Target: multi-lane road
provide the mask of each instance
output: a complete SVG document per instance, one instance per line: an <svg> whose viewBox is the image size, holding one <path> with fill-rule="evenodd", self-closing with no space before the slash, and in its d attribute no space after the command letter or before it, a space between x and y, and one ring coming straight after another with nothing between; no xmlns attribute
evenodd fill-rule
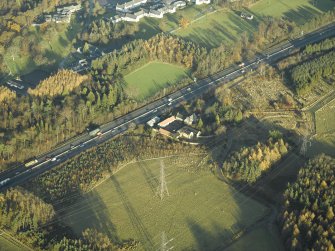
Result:
<svg viewBox="0 0 335 251"><path fill-rule="evenodd" d="M146 122L155 116L160 115L177 106L182 102L191 100L202 95L210 90L242 76L246 73L257 69L260 63L272 64L281 59L286 57L291 54L297 49L304 47L307 44L316 42L335 35L335 22L318 30L308 34L300 38L280 44L260 53L254 58L244 62L243 67L233 66L209 77L197 81L193 84L183 88L169 95L144 106L121 117L101 126L101 136L91 136L87 133L80 135L56 148L46 153L44 153L36 157L37 163L27 168L23 164L15 168L0 174L0 190L4 190L10 187L18 185L41 174L50 169L88 149L104 142L126 131L131 124L141 124Z"/></svg>

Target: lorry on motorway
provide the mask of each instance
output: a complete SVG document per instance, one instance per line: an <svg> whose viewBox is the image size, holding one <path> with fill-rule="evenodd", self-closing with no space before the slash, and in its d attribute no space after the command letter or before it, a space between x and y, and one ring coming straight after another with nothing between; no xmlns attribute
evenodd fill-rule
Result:
<svg viewBox="0 0 335 251"><path fill-rule="evenodd" d="M95 129L89 132L89 135L93 137L94 136L101 136L102 134L100 128L96 128L98 129Z"/></svg>
<svg viewBox="0 0 335 251"><path fill-rule="evenodd" d="M35 159L33 159L25 163L25 167L30 167L39 162L38 161L35 157Z"/></svg>
<svg viewBox="0 0 335 251"><path fill-rule="evenodd" d="M8 181L9 183L10 178L7 178L7 179L0 181L0 186L2 186L6 184Z"/></svg>

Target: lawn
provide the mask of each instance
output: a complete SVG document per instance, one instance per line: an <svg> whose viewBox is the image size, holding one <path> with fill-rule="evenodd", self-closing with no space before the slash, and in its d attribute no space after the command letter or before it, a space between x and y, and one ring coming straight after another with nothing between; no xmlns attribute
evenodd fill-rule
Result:
<svg viewBox="0 0 335 251"><path fill-rule="evenodd" d="M129 165L89 193L85 197L69 208L64 208L65 213L62 221L73 229L78 234L87 227L94 227L107 234L115 240L135 239L141 241L138 250L159 250L161 239L161 233L164 231L168 239L173 238L171 245L176 250L206 250L221 249L231 241L233 236L265 215L267 208L258 202L245 196L225 183L220 181L208 171L194 171L200 159L196 158L174 158L159 160L144 161ZM169 196L165 196L162 201L157 195L157 189L159 185L159 172L161 164L165 165L166 178Z"/></svg>
<svg viewBox="0 0 335 251"><path fill-rule="evenodd" d="M335 7L335 2L331 0L278 0L262 0L252 6L250 11L257 16L261 16L263 15L267 16L280 17L285 17L295 22L300 25L304 24L305 22L318 15Z"/></svg>
<svg viewBox="0 0 335 251"><path fill-rule="evenodd" d="M174 84L180 80L188 77L186 69L175 65L164 63L156 62L152 62L147 64L142 67L135 70L124 77L127 84L127 93L132 97L140 100L153 95L158 91L163 88Z"/></svg>
<svg viewBox="0 0 335 251"><path fill-rule="evenodd" d="M237 40L244 31L250 34L256 30L257 24L257 20L247 21L240 18L238 14L230 11L222 10L216 11L218 12L208 14L190 24L188 27L177 30L174 34L199 44L202 46L209 48L218 46L224 42L232 43Z"/></svg>

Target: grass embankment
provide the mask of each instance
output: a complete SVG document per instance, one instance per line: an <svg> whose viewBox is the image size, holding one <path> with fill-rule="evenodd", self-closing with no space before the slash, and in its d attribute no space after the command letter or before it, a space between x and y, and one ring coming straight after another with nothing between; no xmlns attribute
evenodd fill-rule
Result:
<svg viewBox="0 0 335 251"><path fill-rule="evenodd" d="M184 78L188 77L186 69L175 65L165 63L157 62L152 62L147 64L142 67L135 70L124 77L127 83L127 93L132 97L141 100L145 98L153 95L161 89L170 85L172 85Z"/></svg>
<svg viewBox="0 0 335 251"><path fill-rule="evenodd" d="M200 250L211 250L225 246L241 231L254 223L265 215L266 207L252 199L245 196L219 180L208 171L201 171L193 172L200 160L196 158L175 158L164 159L166 178L170 196L166 196L161 201L156 194L159 186L160 160L155 160L140 162L129 165L89 193L79 202L66 210L64 222L78 233L88 227L95 227L111 236L116 240L133 238L141 242L139 249L152 250L159 249L162 230L170 238L174 238L172 244L176 250L182 250L186 248Z"/></svg>

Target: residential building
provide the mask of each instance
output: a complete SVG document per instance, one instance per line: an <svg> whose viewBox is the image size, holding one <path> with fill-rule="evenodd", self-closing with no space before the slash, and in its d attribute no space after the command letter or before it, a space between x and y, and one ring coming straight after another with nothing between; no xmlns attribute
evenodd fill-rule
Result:
<svg viewBox="0 0 335 251"><path fill-rule="evenodd" d="M132 1L124 3L125 4L117 4L116 7L116 11L125 12L127 12L146 3L148 1L146 0L132 0Z"/></svg>
<svg viewBox="0 0 335 251"><path fill-rule="evenodd" d="M183 121L184 119L182 114L178 112L175 117L177 121L178 120Z"/></svg>
<svg viewBox="0 0 335 251"><path fill-rule="evenodd" d="M193 112L193 114L185 118L184 123L188 125L192 125L196 123L197 121L197 117Z"/></svg>
<svg viewBox="0 0 335 251"><path fill-rule="evenodd" d="M186 2L184 1L177 1L172 3L174 4L173 5L177 8L181 8L186 6Z"/></svg>
<svg viewBox="0 0 335 251"><path fill-rule="evenodd" d="M122 16L122 20L132 22L138 22L139 20L139 18L135 15L130 13L126 13L126 14L123 18Z"/></svg>
<svg viewBox="0 0 335 251"><path fill-rule="evenodd" d="M188 126L186 126L182 127L182 128L178 130L179 135L184 138L191 139L195 137L199 137L201 134L201 132L195 129Z"/></svg>
<svg viewBox="0 0 335 251"><path fill-rule="evenodd" d="M195 0L195 4L197 5L206 4L210 4L211 1L209 0Z"/></svg>
<svg viewBox="0 0 335 251"><path fill-rule="evenodd" d="M161 18L163 18L163 12L156 10L150 10L148 14L148 17Z"/></svg>

